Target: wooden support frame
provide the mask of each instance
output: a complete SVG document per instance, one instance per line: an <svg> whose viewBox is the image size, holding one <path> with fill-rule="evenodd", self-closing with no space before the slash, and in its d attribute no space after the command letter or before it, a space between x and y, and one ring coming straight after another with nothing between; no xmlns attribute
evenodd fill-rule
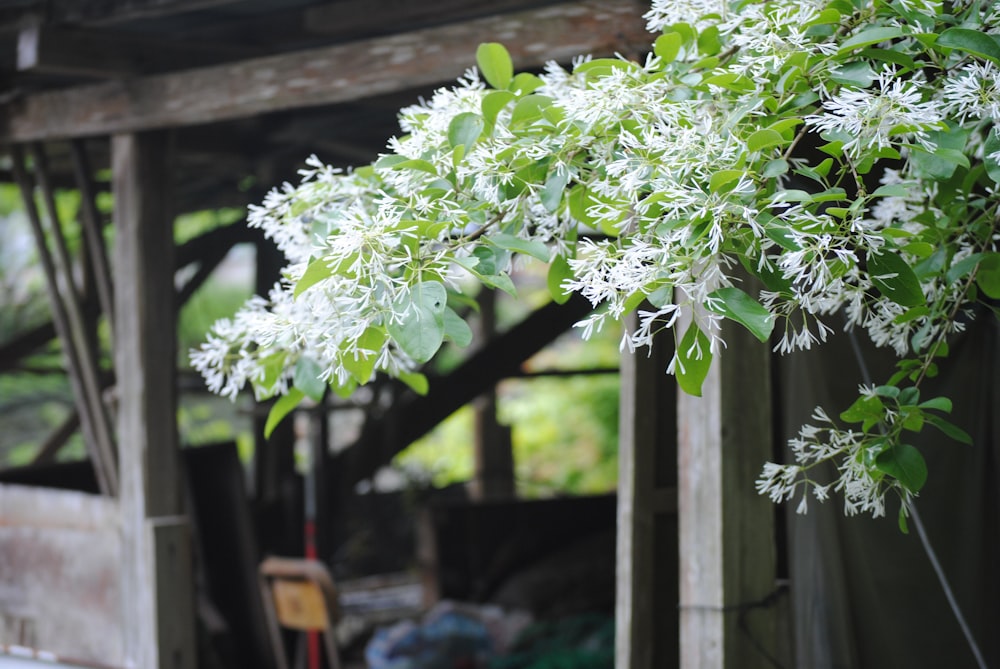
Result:
<svg viewBox="0 0 1000 669"><path fill-rule="evenodd" d="M190 532L184 528L176 418L174 267L173 219L166 184L170 183L169 139L165 133L115 135L112 139L112 169L114 204L116 289L115 294L116 364L120 402L118 416L121 473L123 634L126 660L135 666L153 669L187 669L196 667L193 608L193 580L185 566L190 560Z"/></svg>
<svg viewBox="0 0 1000 669"><path fill-rule="evenodd" d="M180 72L142 77L31 95L9 106L0 139L10 142L112 134L209 123L285 110L338 103L452 81L475 59L469 45L487 41L506 41L518 69L540 68L547 60L565 60L584 53L648 51L650 38L642 20L645 4L637 1L583 0L406 33Z"/></svg>
<svg viewBox="0 0 1000 669"><path fill-rule="evenodd" d="M616 669L657 669L676 666L679 659L677 518L677 480L676 381L664 372L672 356L673 346L669 338L660 336L647 356L641 353L624 353L621 360L619 430L619 461L616 614ZM637 326L637 318L631 315L629 328Z"/></svg>
<svg viewBox="0 0 1000 669"><path fill-rule="evenodd" d="M772 457L772 402L770 376L770 347L756 340L748 331L728 321L722 335L728 346L716 358L702 389L702 398L679 393L677 405L678 430L680 597L680 668L712 667L740 669L773 668L778 650L779 619L775 525L775 511L770 500L757 494L754 484L763 463Z"/></svg>
<svg viewBox="0 0 1000 669"><path fill-rule="evenodd" d="M85 442L93 463L100 490L106 495L116 495L120 488L110 419L103 401L96 362L93 357L93 347L87 336L82 308L72 276L72 265L59 222L54 193L47 171L46 155L40 145L33 145L31 149L35 175L41 188L47 219L43 219L34 199L34 186L26 170L24 149L14 145L12 152L15 178L20 188L46 278L46 286L52 310L55 329L61 340L67 360L70 380L80 412L80 420Z"/></svg>
<svg viewBox="0 0 1000 669"><path fill-rule="evenodd" d="M80 197L81 224L86 245L93 268L96 290L101 308L113 332L114 302L110 268L102 230L101 217L96 204L96 190L84 142L78 139L70 141L70 147L74 173Z"/></svg>

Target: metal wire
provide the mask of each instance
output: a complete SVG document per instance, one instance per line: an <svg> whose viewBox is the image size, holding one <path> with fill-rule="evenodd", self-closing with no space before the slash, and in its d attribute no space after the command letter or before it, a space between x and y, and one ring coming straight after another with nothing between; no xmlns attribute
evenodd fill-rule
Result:
<svg viewBox="0 0 1000 669"><path fill-rule="evenodd" d="M926 554L937 577L954 616L960 627L980 669L988 669L981 651L964 616L944 571L930 542L914 501L910 498L906 502L908 510L914 522L918 536ZM850 329L847 333L851 342L853 351L861 372L863 382L870 386L873 382L854 331Z"/></svg>

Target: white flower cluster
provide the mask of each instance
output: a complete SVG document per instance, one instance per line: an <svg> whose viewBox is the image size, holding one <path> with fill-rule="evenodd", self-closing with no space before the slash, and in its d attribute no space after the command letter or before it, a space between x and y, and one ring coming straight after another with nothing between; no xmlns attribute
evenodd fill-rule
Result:
<svg viewBox="0 0 1000 669"><path fill-rule="evenodd" d="M872 447L862 434L839 428L820 406L814 410L812 418L816 425L804 425L797 436L789 441L789 448L795 464L766 463L755 485L759 493L768 495L773 502L791 501L801 487L801 497L796 510L801 514L807 513L809 492L820 502L828 500L831 487L843 496L845 514L871 513L874 517L885 516L885 495L894 488L902 490L897 482L879 475L875 476L865 462L874 458L864 452ZM837 469L834 484L822 484L812 478L815 469L819 469L828 463Z"/></svg>
<svg viewBox="0 0 1000 669"><path fill-rule="evenodd" d="M959 48L940 50L926 37L942 8L933 0L899 0L858 8L816 0L785 0L739 4L716 0L654 0L646 17L650 31L664 33L645 62L581 58L568 70L553 63L540 75L509 75L496 47L487 66L399 113L402 133L374 165L344 174L311 157L298 185L283 185L250 211L249 220L277 244L288 260L284 278L265 300L256 298L230 320L221 321L192 360L213 391L233 397L249 382L261 397L289 391L295 366L307 361L322 379L348 392L380 372L405 376L416 372L445 337L461 342L468 328L440 296L461 296L470 274L487 286L512 289L509 276L516 253L552 261L561 290L582 294L597 310L580 324L586 336L641 306L638 328L623 335L622 348L633 352L663 331L692 320L699 335L676 353L669 369L683 376L693 367L684 363L721 352L720 322L728 316L766 340L776 326L775 349L783 354L822 342L834 331L827 322L835 313L899 355L927 356L961 325L979 257L994 251L996 190L982 181L1000 176L1000 139L990 134L1000 112L1000 68ZM820 462L835 461L846 512L884 513L884 493L900 487L863 457L864 435L838 429L818 410L819 427L806 427L792 445L795 465L768 464L758 488L778 502L805 484L821 499L829 492L805 474ZM952 9L994 33L998 22L959 2ZM743 291L747 272L766 286L752 295ZM427 286L432 299L415 296L414 286ZM951 36L961 46L965 27ZM971 170L970 157L987 169Z"/></svg>

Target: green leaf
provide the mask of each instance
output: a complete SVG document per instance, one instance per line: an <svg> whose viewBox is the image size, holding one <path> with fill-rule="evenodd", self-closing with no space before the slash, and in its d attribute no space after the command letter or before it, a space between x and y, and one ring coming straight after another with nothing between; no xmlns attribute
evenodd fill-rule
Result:
<svg viewBox="0 0 1000 669"><path fill-rule="evenodd" d="M925 460L919 451L912 446L905 444L894 444L877 455L875 462L877 469L895 478L911 493L917 493L922 488L926 481L928 472Z"/></svg>
<svg viewBox="0 0 1000 669"><path fill-rule="evenodd" d="M547 275L547 285L552 299L558 304L564 304L569 300L571 293L564 290L562 284L564 281L573 277L573 273L566 258L561 255L557 255L551 261Z"/></svg>
<svg viewBox="0 0 1000 669"><path fill-rule="evenodd" d="M918 409L910 409L903 412L902 417L903 418L902 425L904 429L916 432L920 432L924 424L924 414Z"/></svg>
<svg viewBox="0 0 1000 669"><path fill-rule="evenodd" d="M971 445L973 443L970 435L959 427L939 416L928 413L925 417L927 423L932 425L947 436L954 440L967 445Z"/></svg>
<svg viewBox="0 0 1000 669"><path fill-rule="evenodd" d="M669 64L676 58L683 43L683 38L677 31L664 34L657 38L654 44L654 51L655 55L662 59L664 64Z"/></svg>
<svg viewBox="0 0 1000 669"><path fill-rule="evenodd" d="M980 289L984 294L993 299L1000 299L1000 254L996 253L987 253L981 258L976 276L976 281Z"/></svg>
<svg viewBox="0 0 1000 669"><path fill-rule="evenodd" d="M359 384L364 384L371 380L375 366L384 344L388 337L387 333L383 328L373 326L366 329L358 339L356 352L348 353L342 356L341 362L344 367Z"/></svg>
<svg viewBox="0 0 1000 669"><path fill-rule="evenodd" d="M571 189L568 199L570 214L579 222L589 225L593 225L597 220L587 214L587 209L595 203L583 184L578 184Z"/></svg>
<svg viewBox="0 0 1000 669"><path fill-rule="evenodd" d="M484 127L484 121L482 117L477 114L470 112L465 112L454 117L449 124L448 133L448 137L449 145L454 148L460 146L465 146L467 150L479 139Z"/></svg>
<svg viewBox="0 0 1000 669"><path fill-rule="evenodd" d="M789 168L789 163L784 159L774 159L765 164L761 175L765 178L772 178L778 176L787 172Z"/></svg>
<svg viewBox="0 0 1000 669"><path fill-rule="evenodd" d="M871 197L906 197L910 195L910 190L903 184L889 184L881 186L871 193Z"/></svg>
<svg viewBox="0 0 1000 669"><path fill-rule="evenodd" d="M876 76L870 65L864 61L857 61L840 66L835 69L830 76L832 80L843 85L852 86L858 88L867 88L872 84Z"/></svg>
<svg viewBox="0 0 1000 669"><path fill-rule="evenodd" d="M805 24L809 27L817 25L835 24L839 24L842 18L842 14L834 8L826 8L820 12L818 16L807 24Z"/></svg>
<svg viewBox="0 0 1000 669"><path fill-rule="evenodd" d="M410 159L392 164L392 169L396 170L411 169L409 170L422 171L431 174L437 175L437 168L431 163L425 160L419 159Z"/></svg>
<svg viewBox="0 0 1000 669"><path fill-rule="evenodd" d="M563 193L569 180L569 171L565 166L561 169L556 169L551 172L548 177L543 188L539 194L540 201L547 211L552 212L557 211L561 202Z"/></svg>
<svg viewBox="0 0 1000 669"><path fill-rule="evenodd" d="M952 409L952 401L946 397L940 396L925 401L919 404L919 407L923 409L933 409L947 413L951 413Z"/></svg>
<svg viewBox="0 0 1000 669"><path fill-rule="evenodd" d="M476 60L479 69L487 83L495 89L506 89L513 78L513 66L511 58L507 50L501 43L484 43L479 45L476 52Z"/></svg>
<svg viewBox="0 0 1000 669"><path fill-rule="evenodd" d="M711 193L718 193L722 191L723 187L743 177L744 171L740 170L719 170L712 175L709 184L709 189Z"/></svg>
<svg viewBox="0 0 1000 669"><path fill-rule="evenodd" d="M280 351L260 359L259 364L263 372L263 378L254 384L259 390L268 393L268 397L274 394L272 390L284 373L285 367L285 362L288 355L287 351Z"/></svg>
<svg viewBox="0 0 1000 669"><path fill-rule="evenodd" d="M324 258L318 258L310 262L302 276L296 284L293 291L293 297L297 297L309 288L324 280L333 276L334 270L329 266Z"/></svg>
<svg viewBox="0 0 1000 669"><path fill-rule="evenodd" d="M892 398L893 399L898 397L900 392L898 387L891 385L882 385L875 388L876 395L880 397Z"/></svg>
<svg viewBox="0 0 1000 669"><path fill-rule="evenodd" d="M952 128L946 131L927 131L927 139L937 147L932 151L928 151L917 145L911 147L910 154L910 160L918 176L929 177L938 180L945 180L951 178L958 166L969 167L969 162L964 153L968 133L960 128Z"/></svg>
<svg viewBox="0 0 1000 669"><path fill-rule="evenodd" d="M279 423L300 404L304 397L303 392L296 388L291 388L287 394L279 398L272 406L269 412L265 423L264 432L264 437L269 438Z"/></svg>
<svg viewBox="0 0 1000 669"><path fill-rule="evenodd" d="M514 298L518 297L516 287L510 277L506 274L496 274L494 275L483 275L479 277L481 282L488 287L502 290Z"/></svg>
<svg viewBox="0 0 1000 669"><path fill-rule="evenodd" d="M386 326L389 333L403 351L417 362L427 362L439 350L444 338L444 313L447 302L446 290L440 282L429 281L414 285L400 299L396 305L398 311Z"/></svg>
<svg viewBox="0 0 1000 669"><path fill-rule="evenodd" d="M548 248L544 243L534 240L525 240L512 235L502 233L498 233L487 237L486 239L502 249L520 253L534 257L544 262L549 262L550 252Z"/></svg>
<svg viewBox="0 0 1000 669"><path fill-rule="evenodd" d="M891 49L881 49L870 47L861 51L860 55L866 58L877 61L894 64L902 68L901 74L911 70L917 69L918 65L912 57L902 52Z"/></svg>
<svg viewBox="0 0 1000 669"><path fill-rule="evenodd" d="M320 364L310 357L302 356L297 362L293 375L293 382L295 387L302 391L305 395L318 402L322 400L326 390L326 384L320 377L323 371L323 369Z"/></svg>
<svg viewBox="0 0 1000 669"><path fill-rule="evenodd" d="M416 372L404 372L399 374L398 378L415 392L419 395L423 396L427 395L429 388L429 383L427 377L423 374Z"/></svg>
<svg viewBox="0 0 1000 669"><path fill-rule="evenodd" d="M1000 162L996 157L1000 151L1000 136L998 136L997 128L995 126L988 134L983 148L984 164L988 175L994 183L1000 183Z"/></svg>
<svg viewBox="0 0 1000 669"><path fill-rule="evenodd" d="M902 306L913 307L926 304L926 300L916 275L907 263L898 255L885 249L881 254L868 254L868 270L874 285L885 297Z"/></svg>
<svg viewBox="0 0 1000 669"><path fill-rule="evenodd" d="M774 130L768 129L763 129L755 132L747 139L747 147L749 151L755 152L783 145L787 143L782 134Z"/></svg>
<svg viewBox="0 0 1000 669"><path fill-rule="evenodd" d="M843 54L857 48L864 47L902 37L908 35L903 29L896 27L885 27L877 26L865 30L849 38L841 43L838 53Z"/></svg>
<svg viewBox="0 0 1000 669"><path fill-rule="evenodd" d="M544 83L539 77L531 73L519 73L513 77L513 79L509 85L509 90L518 95L526 95L541 87Z"/></svg>
<svg viewBox="0 0 1000 669"><path fill-rule="evenodd" d="M898 524L900 531L904 534L909 534L908 526L906 516L905 505L901 506L898 515Z"/></svg>
<svg viewBox="0 0 1000 669"><path fill-rule="evenodd" d="M711 310L720 313L744 326L757 338L763 342L767 342L773 329L775 322L774 316L763 306L742 290L735 287L727 287L715 291L709 295L705 305Z"/></svg>
<svg viewBox="0 0 1000 669"><path fill-rule="evenodd" d="M941 33L936 42L936 46L957 49L992 61L1000 65L1000 45L993 36L974 30L954 27L948 29Z"/></svg>
<svg viewBox="0 0 1000 669"><path fill-rule="evenodd" d="M511 119L511 126L526 126L543 117L543 113L545 109L552 104L553 99L549 97L537 94L530 94L519 99L512 112Z"/></svg>
<svg viewBox="0 0 1000 669"><path fill-rule="evenodd" d="M481 105L483 116L486 122L490 124L494 124L501 110L512 100L516 97L514 93L506 90L496 90L488 93L483 97Z"/></svg>
<svg viewBox="0 0 1000 669"><path fill-rule="evenodd" d="M445 309L443 317L444 337L461 347L465 347L469 345L473 338L473 333L467 322L452 309L449 307Z"/></svg>
<svg viewBox="0 0 1000 669"><path fill-rule="evenodd" d="M919 401L919 388L915 387L909 387L905 388L902 388L898 397L898 403L903 406L912 405L916 405Z"/></svg>
<svg viewBox="0 0 1000 669"><path fill-rule="evenodd" d="M694 396L701 397L703 383L711 366L712 358L709 339L695 323L691 323L676 351L676 363L674 369L678 384L684 392Z"/></svg>
<svg viewBox="0 0 1000 669"><path fill-rule="evenodd" d="M698 34L697 41L698 47L700 52L708 56L712 56L718 53L721 49L720 31L717 26L712 25L703 30Z"/></svg>
<svg viewBox="0 0 1000 669"><path fill-rule="evenodd" d="M859 396L851 406L840 414L840 419L848 423L863 423L867 421L873 421L877 423L883 419L884 415L884 406L879 397L863 396Z"/></svg>

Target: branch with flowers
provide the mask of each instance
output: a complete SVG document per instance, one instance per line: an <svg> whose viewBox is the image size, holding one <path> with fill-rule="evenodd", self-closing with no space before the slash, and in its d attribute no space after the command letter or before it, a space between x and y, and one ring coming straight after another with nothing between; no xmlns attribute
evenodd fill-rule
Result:
<svg viewBox="0 0 1000 669"><path fill-rule="evenodd" d="M698 395L713 358L721 352L720 322L730 318L783 354L826 341L835 318L896 353L899 371L880 386L862 387L858 400L834 420L821 408L791 445L794 463L765 465L756 487L776 501L840 493L846 513L885 514L887 494L901 497L900 524L905 528L906 502L926 481L927 465L907 437L929 425L962 442L970 439L945 418L952 406L946 397L921 398L921 386L947 357L949 336L963 329L977 302L1000 297L1000 255L996 251L1000 172L1000 36L1000 12L989 3L919 0L777 0L770 2L655 0L645 18L657 37L645 62L581 58L568 70L551 63L542 74L515 73L509 55L500 44L480 45L476 71L399 114L402 132L374 164L343 173L311 158L299 184L275 189L248 217L284 252L289 265L267 299L254 298L230 320L220 321L192 359L213 391L233 398L248 383L259 398L280 395L268 423L272 426L306 397L321 398L328 386L344 396L382 372L426 393L428 381L418 372L446 340L467 346L473 335L459 311L473 301L468 280L516 294L510 271L517 255L547 262L550 293L556 302L580 292L596 309L580 326L588 336L640 308L637 328L624 334L620 345L631 352L667 331L677 345L669 368L684 391ZM819 482L817 464L833 462L838 478ZM765 287L751 295L740 286L745 272Z"/></svg>

